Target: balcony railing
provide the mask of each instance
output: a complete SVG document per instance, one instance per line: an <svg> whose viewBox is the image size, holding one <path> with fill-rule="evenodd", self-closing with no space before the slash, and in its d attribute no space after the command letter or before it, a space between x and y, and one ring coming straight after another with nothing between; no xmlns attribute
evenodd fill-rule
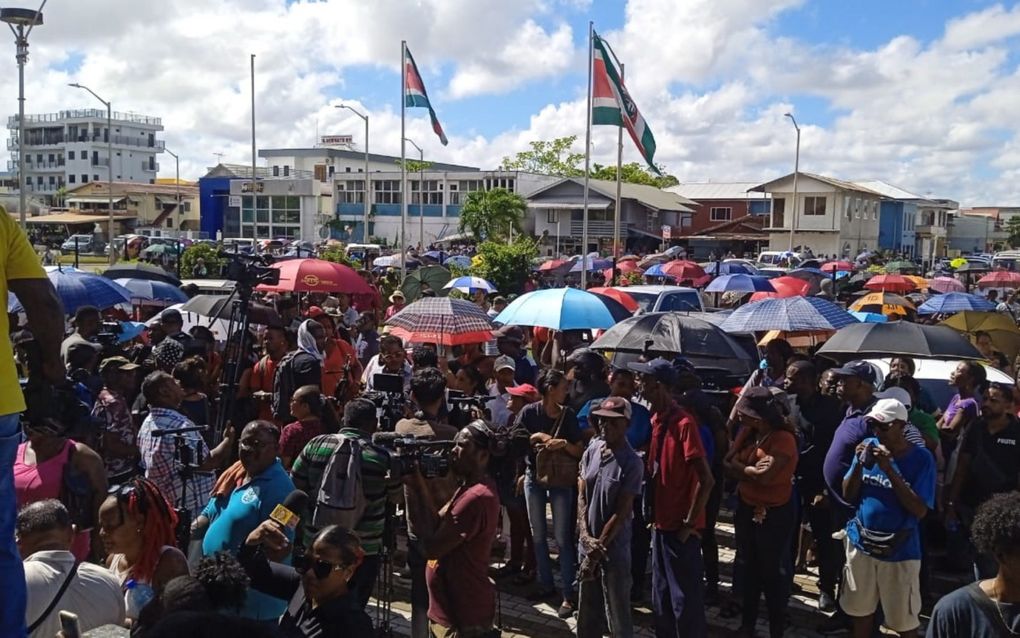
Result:
<svg viewBox="0 0 1020 638"><path fill-rule="evenodd" d="M602 237L611 238L614 234L614 221L593 220L589 220L588 225L588 231L589 237ZM569 230L570 234L577 237L582 236L583 226L583 222L579 220L571 220ZM621 222L620 227L621 236L626 236L630 224L626 222Z"/></svg>
<svg viewBox="0 0 1020 638"><path fill-rule="evenodd" d="M104 157L94 156L91 161L91 166L99 166L104 167L109 166L109 157Z"/></svg>
<svg viewBox="0 0 1020 638"><path fill-rule="evenodd" d="M60 123L69 119L97 119L106 120L107 114L106 109L77 109L45 114L27 115L25 119L26 125L50 123ZM162 126L161 118L131 113L113 112L111 117L114 121L134 123L155 126ZM8 118L8 128L18 128L18 115L13 115Z"/></svg>
<svg viewBox="0 0 1020 638"><path fill-rule="evenodd" d="M159 172L159 163L152 163L144 161L141 164L142 170L148 172Z"/></svg>

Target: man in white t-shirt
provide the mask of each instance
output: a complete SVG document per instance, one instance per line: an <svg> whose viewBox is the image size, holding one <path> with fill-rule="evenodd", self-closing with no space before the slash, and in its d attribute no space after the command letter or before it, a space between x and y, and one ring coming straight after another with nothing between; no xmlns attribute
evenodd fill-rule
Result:
<svg viewBox="0 0 1020 638"><path fill-rule="evenodd" d="M74 533L68 510L58 500L50 499L29 504L18 513L16 525L16 538L24 564L27 591L26 622L30 637L50 638L60 631L59 611L68 611L77 615L82 632L106 625L122 625L125 618L125 603L118 579L108 570L92 563L82 562L75 569L76 560L70 549Z"/></svg>

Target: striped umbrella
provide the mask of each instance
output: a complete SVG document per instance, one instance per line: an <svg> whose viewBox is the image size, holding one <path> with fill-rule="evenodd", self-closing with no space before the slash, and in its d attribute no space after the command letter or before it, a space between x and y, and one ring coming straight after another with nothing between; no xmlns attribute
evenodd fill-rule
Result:
<svg viewBox="0 0 1020 638"><path fill-rule="evenodd" d="M994 311L997 305L984 298L972 294L957 292L952 292L934 296L923 303L917 310L918 314L952 314L964 311Z"/></svg>
<svg viewBox="0 0 1020 638"><path fill-rule="evenodd" d="M389 319L386 324L391 327L391 332L411 343L435 343L449 346L473 343L483 343L492 340L493 324L486 312L477 305L469 301L444 297L426 297L413 302Z"/></svg>
<svg viewBox="0 0 1020 638"><path fill-rule="evenodd" d="M443 288L446 289L455 289L461 292L469 294L473 293L479 290L489 293L497 292L497 288L491 283L483 278L470 276L462 276L450 280Z"/></svg>
<svg viewBox="0 0 1020 638"><path fill-rule="evenodd" d="M817 297L788 297L790 298L767 299L747 304L738 308L719 325L726 332L763 332L772 330L795 331L836 330L845 326L858 323L856 319L836 304Z"/></svg>

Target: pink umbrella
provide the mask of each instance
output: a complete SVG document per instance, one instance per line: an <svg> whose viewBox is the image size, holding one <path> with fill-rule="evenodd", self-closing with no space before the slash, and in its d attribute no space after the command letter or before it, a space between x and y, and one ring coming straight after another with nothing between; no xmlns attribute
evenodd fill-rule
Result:
<svg viewBox="0 0 1020 638"><path fill-rule="evenodd" d="M980 288L1000 287L1017 288L1020 284L1020 273L1008 271L995 271L984 276L978 280L977 285Z"/></svg>
<svg viewBox="0 0 1020 638"><path fill-rule="evenodd" d="M942 293L957 292L965 292L966 289L963 283L956 279L951 277L937 277L929 280L928 285L930 290Z"/></svg>
<svg viewBox="0 0 1020 638"><path fill-rule="evenodd" d="M917 289L917 284L911 280L901 275L888 274L886 275L877 275L868 280L864 287L870 290L877 291L885 291L903 293Z"/></svg>

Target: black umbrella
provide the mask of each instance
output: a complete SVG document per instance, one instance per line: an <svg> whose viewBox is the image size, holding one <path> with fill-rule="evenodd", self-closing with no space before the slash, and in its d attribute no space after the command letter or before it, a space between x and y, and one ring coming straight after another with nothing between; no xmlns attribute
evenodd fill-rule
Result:
<svg viewBox="0 0 1020 638"><path fill-rule="evenodd" d="M818 354L840 359L887 358L893 356L906 356L919 358L949 360L980 360L984 358L962 334L946 326L929 326L903 321L884 323L860 323L847 326L839 330L819 349Z"/></svg>
<svg viewBox="0 0 1020 638"><path fill-rule="evenodd" d="M190 312L207 317L213 318L230 319L234 300L237 297L216 295L196 295L181 306L179 310L183 312ZM271 326L282 326L282 320L275 308L252 302L249 311L249 323Z"/></svg>
<svg viewBox="0 0 1020 638"><path fill-rule="evenodd" d="M717 359L749 359L750 355L732 338L718 327L706 321L673 312L658 312L639 315L622 321L607 330L591 345L592 349L632 353L679 354Z"/></svg>
<svg viewBox="0 0 1020 638"><path fill-rule="evenodd" d="M111 279L129 278L162 281L169 283L176 286L180 286L182 282L177 276L157 266L141 262L121 262L109 268L102 273L104 277Z"/></svg>

